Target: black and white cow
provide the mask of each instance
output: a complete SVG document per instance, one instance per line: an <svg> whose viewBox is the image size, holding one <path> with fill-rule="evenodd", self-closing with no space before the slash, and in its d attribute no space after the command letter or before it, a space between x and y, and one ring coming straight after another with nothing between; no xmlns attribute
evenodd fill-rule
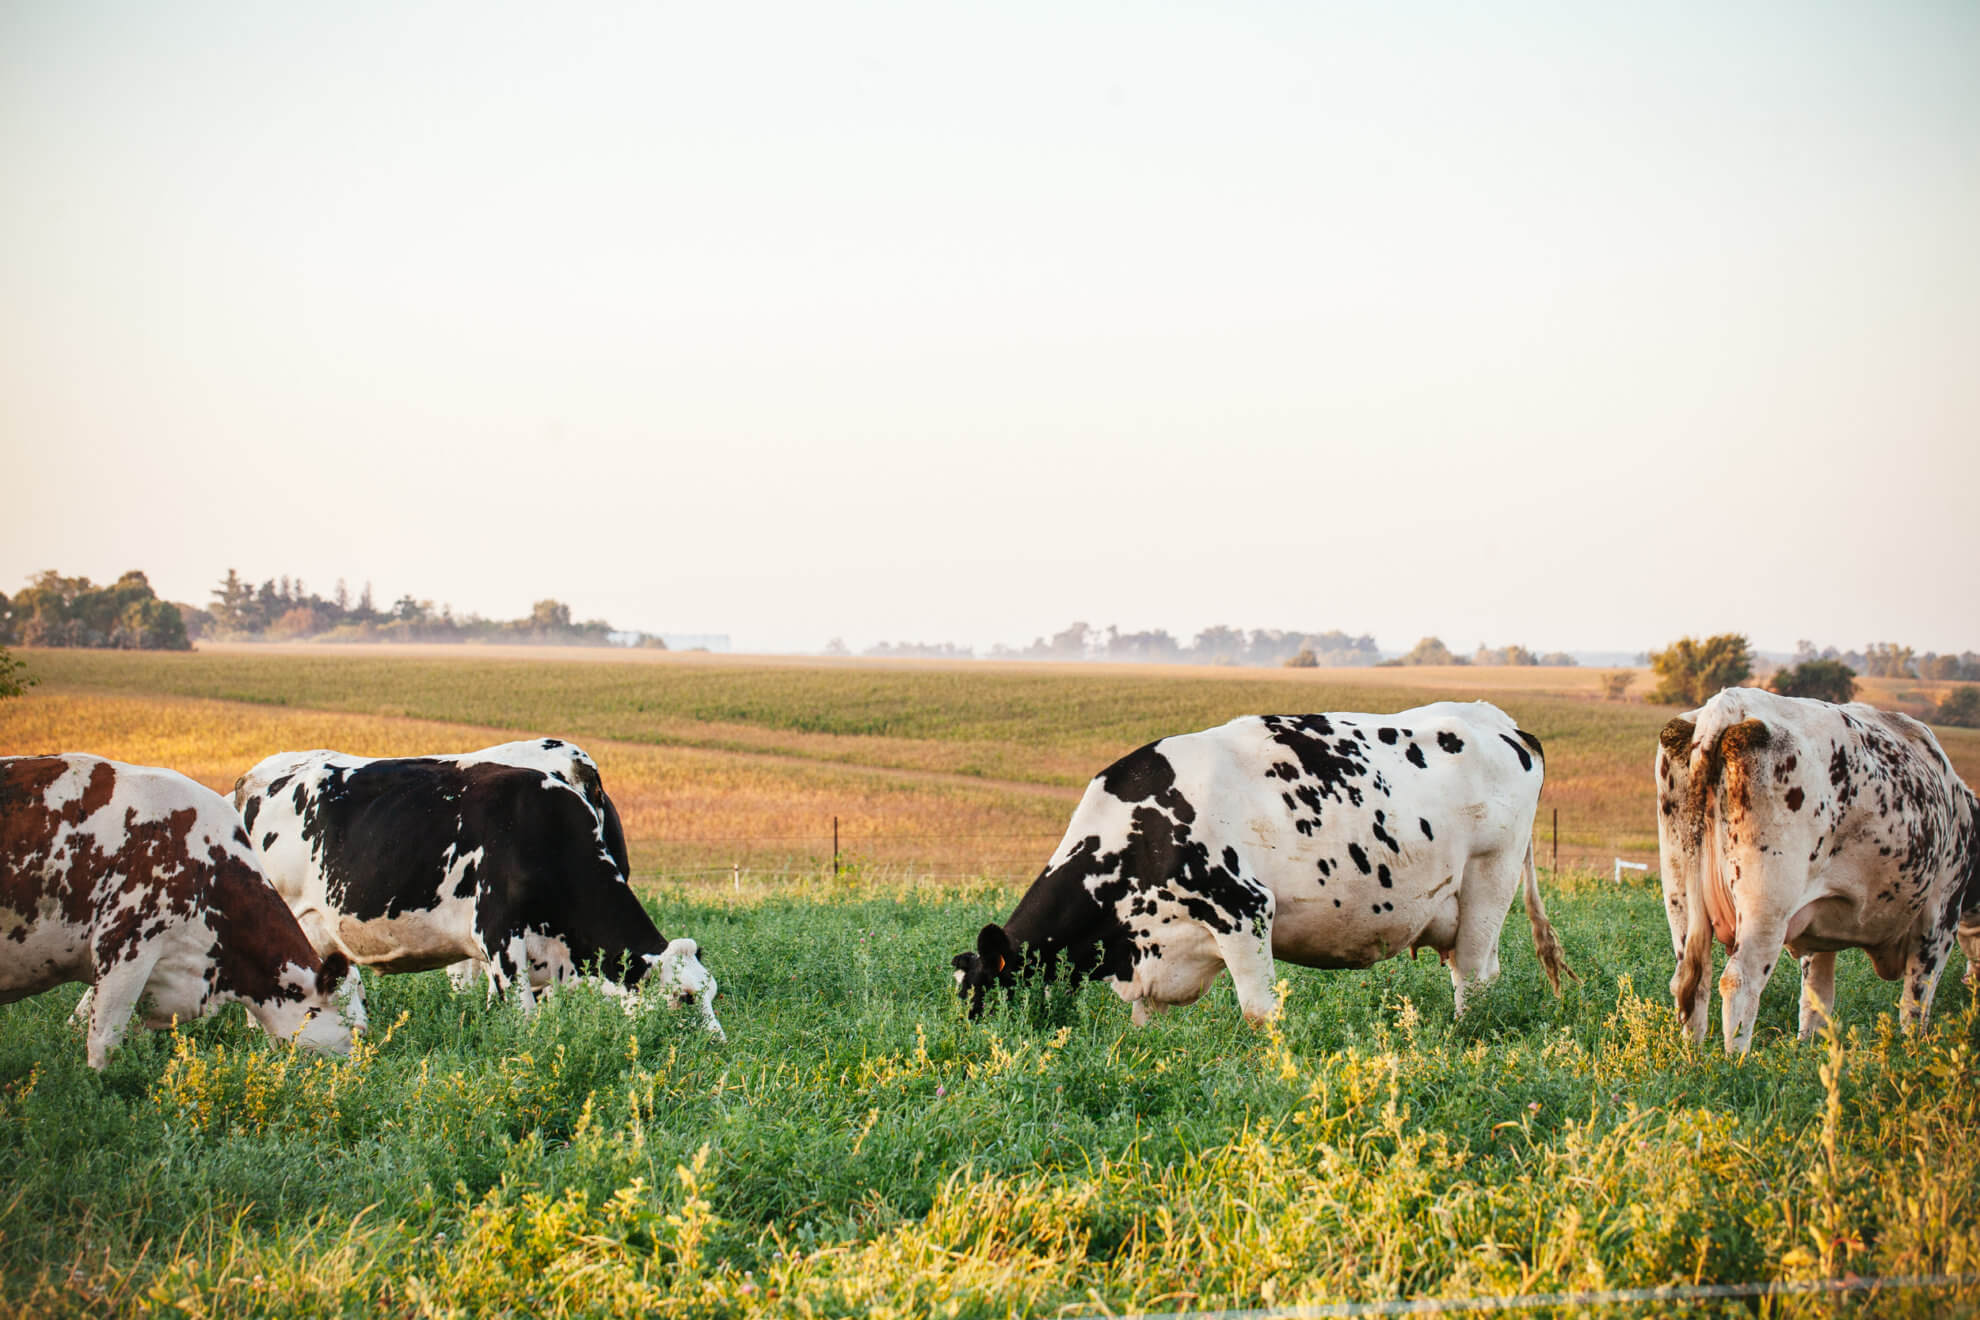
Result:
<svg viewBox="0 0 1980 1320"><path fill-rule="evenodd" d="M1671 984L1683 1029L1697 1042L1706 1038L1713 938L1730 950L1720 984L1724 1046L1733 1053L1749 1049L1761 993L1784 947L1797 957L1801 967L1800 1036L1817 1033L1833 1008L1835 953L1863 947L1881 978L1904 980L1899 1018L1922 1027L1955 939L1973 961L1980 958L1980 848L1975 795L1959 778L1929 728L1906 716L1859 703L1839 705L1734 687L1665 726L1656 755L1661 876L1677 971Z"/></svg>
<svg viewBox="0 0 1980 1320"><path fill-rule="evenodd" d="M1502 711L1482 703L1440 703L1392 714L1251 715L1210 730L1159 740L1117 761L1089 784L1059 847L1006 924L983 927L975 951L953 959L960 991L980 1014L987 989L1036 972L1052 978L1063 956L1073 977L1110 980L1139 1024L1167 1006L1194 1002L1224 966L1231 971L1242 1013L1255 1022L1276 1012L1273 958L1324 968L1363 968L1406 950L1432 948L1449 964L1458 1014L1469 986L1482 986L1498 974L1498 937L1521 878L1537 950L1556 991L1565 964L1542 905L1532 861L1531 829L1544 774L1540 743Z"/></svg>
<svg viewBox="0 0 1980 1320"><path fill-rule="evenodd" d="M533 990L598 968L606 988L629 992L651 988L672 1005L695 1004L709 1032L722 1035L711 1004L717 990L692 939L665 940L627 883L629 868L622 827L591 758L567 741L545 739L506 743L473 753L373 760L322 749L273 755L250 770L236 785L235 802L271 880L316 948L342 950L352 961L386 972L412 972L469 960L485 969L494 987L533 1005Z"/></svg>
<svg viewBox="0 0 1980 1320"><path fill-rule="evenodd" d="M82 1004L90 1067L103 1069L142 1000L150 1028L193 1019L230 1001L242 1003L268 1033L332 1053L348 1053L353 1026L364 1025L361 990L338 1002L348 966L341 954L320 957L265 877L227 800L178 773L80 754L0 758L0 1004L17 1000L74 980L91 984Z"/></svg>

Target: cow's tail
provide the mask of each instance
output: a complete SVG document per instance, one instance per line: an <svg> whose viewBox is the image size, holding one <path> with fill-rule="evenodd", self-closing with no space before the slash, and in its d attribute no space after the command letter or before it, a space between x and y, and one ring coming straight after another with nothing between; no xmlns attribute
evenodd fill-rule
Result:
<svg viewBox="0 0 1980 1320"><path fill-rule="evenodd" d="M1753 771L1752 756L1767 746L1772 736L1765 722L1751 717L1743 689L1729 687L1713 698L1699 711L1690 751L1689 774L1679 833L1691 853L1692 864L1686 868L1686 936L1673 989L1681 1014L1688 1014L1710 969L1713 931L1710 909L1713 898L1723 890L1719 842L1705 838L1714 827L1715 804L1722 809L1727 796L1741 792L1742 783Z"/></svg>
<svg viewBox="0 0 1980 1320"><path fill-rule="evenodd" d="M1524 861L1523 899L1532 930L1536 952L1557 996L1560 992L1562 972L1579 982L1579 977L1567 963L1556 935L1546 913L1537 882L1537 869L1534 844L1530 840Z"/></svg>

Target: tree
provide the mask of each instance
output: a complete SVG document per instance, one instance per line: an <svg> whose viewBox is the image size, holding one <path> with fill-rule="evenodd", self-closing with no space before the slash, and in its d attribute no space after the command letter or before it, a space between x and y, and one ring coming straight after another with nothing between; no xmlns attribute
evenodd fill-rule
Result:
<svg viewBox="0 0 1980 1320"><path fill-rule="evenodd" d="M1853 700L1855 695L1855 671L1839 660L1806 659L1793 666L1777 671L1769 684L1772 691L1785 695L1841 703Z"/></svg>
<svg viewBox="0 0 1980 1320"><path fill-rule="evenodd" d="M1309 647L1302 647L1296 654L1282 661L1282 666L1290 668L1318 668L1319 662L1316 653Z"/></svg>
<svg viewBox="0 0 1980 1320"><path fill-rule="evenodd" d="M1432 636L1423 637L1410 651L1400 658L1402 665L1449 665L1456 662L1456 658L1439 638Z"/></svg>
<svg viewBox="0 0 1980 1320"><path fill-rule="evenodd" d="M26 687L33 685L38 681L26 672L23 662L11 656L4 647L0 647L0 699L21 696Z"/></svg>
<svg viewBox="0 0 1980 1320"><path fill-rule="evenodd" d="M1913 648L1892 643L1871 643L1865 650L1865 672L1874 677L1916 677Z"/></svg>
<svg viewBox="0 0 1980 1320"><path fill-rule="evenodd" d="M1746 636L1738 634L1722 634L1700 641L1684 636L1650 657L1650 666L1661 682L1650 698L1659 704L1698 706L1724 688L1739 685L1752 674L1752 655Z"/></svg>
<svg viewBox="0 0 1980 1320"><path fill-rule="evenodd" d="M1963 684L1947 694L1937 705L1932 714L1930 722L1941 725L1968 728L1980 728L1980 687L1972 684Z"/></svg>
<svg viewBox="0 0 1980 1320"><path fill-rule="evenodd" d="M540 632L556 632L569 631L572 627L570 606L554 599L545 599L534 603L529 621L531 627Z"/></svg>

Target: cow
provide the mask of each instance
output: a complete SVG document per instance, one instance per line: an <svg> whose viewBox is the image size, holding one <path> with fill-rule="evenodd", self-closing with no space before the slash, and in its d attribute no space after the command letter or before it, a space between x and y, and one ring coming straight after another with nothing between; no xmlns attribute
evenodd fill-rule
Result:
<svg viewBox="0 0 1980 1320"><path fill-rule="evenodd" d="M1863 947L1882 979L1904 978L1898 1014L1907 1027L1922 1028L1955 939L1973 964L1980 956L1980 842L1976 841L1976 796L1958 776L1931 731L1914 719L1860 703L1840 705L1735 687L1665 725L1655 755L1661 883L1677 969L1671 986L1682 1031L1697 1043L1706 1039L1713 940L1729 949L1720 987L1724 1048L1735 1054L1749 1050L1761 993L1784 947L1800 961L1799 1037L1805 1041L1820 1031L1833 1009L1835 953Z"/></svg>
<svg viewBox="0 0 1980 1320"><path fill-rule="evenodd" d="M361 986L343 986L350 968L342 955L319 956L264 875L235 812L222 796L171 770L125 764L86 754L0 757L0 1003L12 1002L74 980L90 984L81 1007L90 1067L103 1070L141 1003L148 1028L192 1020L231 1002L240 1002L270 1035L343 1055L364 1019Z"/></svg>
<svg viewBox="0 0 1980 1320"><path fill-rule="evenodd" d="M323 749L271 755L240 778L234 800L268 875L313 945L384 973L420 971L468 960L486 971L495 992L515 992L526 1011L534 1006L535 989L594 970L615 994L653 988L672 1006L697 1005L706 1030L721 1038L711 1002L718 991L692 940L665 940L629 886L624 830L591 758L568 741L544 737L458 754L372 760Z"/></svg>
<svg viewBox="0 0 1980 1320"><path fill-rule="evenodd" d="M1277 1012L1273 958L1321 968L1364 968L1408 949L1433 948L1450 969L1456 1014L1463 1014L1468 989L1485 986L1498 975L1498 939L1513 896L1521 887L1540 960L1557 993L1566 964L1543 907L1533 865L1531 829L1545 770L1540 742L1491 704L1443 702L1390 714L1246 715L1214 729L1161 739L1118 760L1089 783L1059 846L1006 923L982 928L975 950L953 959L955 981L974 1018L983 1011L986 991L1035 974L1052 981L1064 958L1074 985L1087 976L1109 981L1140 1026L1169 1006L1191 1003L1228 966L1244 1018L1256 1024Z"/></svg>

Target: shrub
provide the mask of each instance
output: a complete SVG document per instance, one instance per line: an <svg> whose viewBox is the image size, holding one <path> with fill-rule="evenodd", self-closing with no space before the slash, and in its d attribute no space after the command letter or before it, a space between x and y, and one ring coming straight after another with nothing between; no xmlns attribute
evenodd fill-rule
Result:
<svg viewBox="0 0 1980 1320"><path fill-rule="evenodd" d="M1772 691L1785 695L1839 703L1853 701L1855 694L1855 671L1839 660L1813 659L1776 672L1769 685Z"/></svg>
<svg viewBox="0 0 1980 1320"><path fill-rule="evenodd" d="M1980 686L1967 684L1955 688L1939 702L1932 713L1930 722L1945 726L1980 728Z"/></svg>
<svg viewBox="0 0 1980 1320"><path fill-rule="evenodd" d="M1603 674L1601 678L1602 691L1605 699L1619 701L1625 699L1629 687L1634 677L1633 671L1619 670Z"/></svg>
<svg viewBox="0 0 1980 1320"><path fill-rule="evenodd" d="M1724 688L1738 685L1752 675L1752 655L1745 635L1722 634L1699 641L1689 637L1680 638L1664 650L1651 655L1651 668L1661 681L1651 699L1661 704L1698 706Z"/></svg>
<svg viewBox="0 0 1980 1320"><path fill-rule="evenodd" d="M1302 647L1296 654L1284 660L1281 665L1290 668L1318 668L1318 659L1314 651L1309 647Z"/></svg>
<svg viewBox="0 0 1980 1320"><path fill-rule="evenodd" d="M27 674L23 663L10 655L4 647L0 647L0 699L22 695L26 687L34 684L36 680Z"/></svg>

